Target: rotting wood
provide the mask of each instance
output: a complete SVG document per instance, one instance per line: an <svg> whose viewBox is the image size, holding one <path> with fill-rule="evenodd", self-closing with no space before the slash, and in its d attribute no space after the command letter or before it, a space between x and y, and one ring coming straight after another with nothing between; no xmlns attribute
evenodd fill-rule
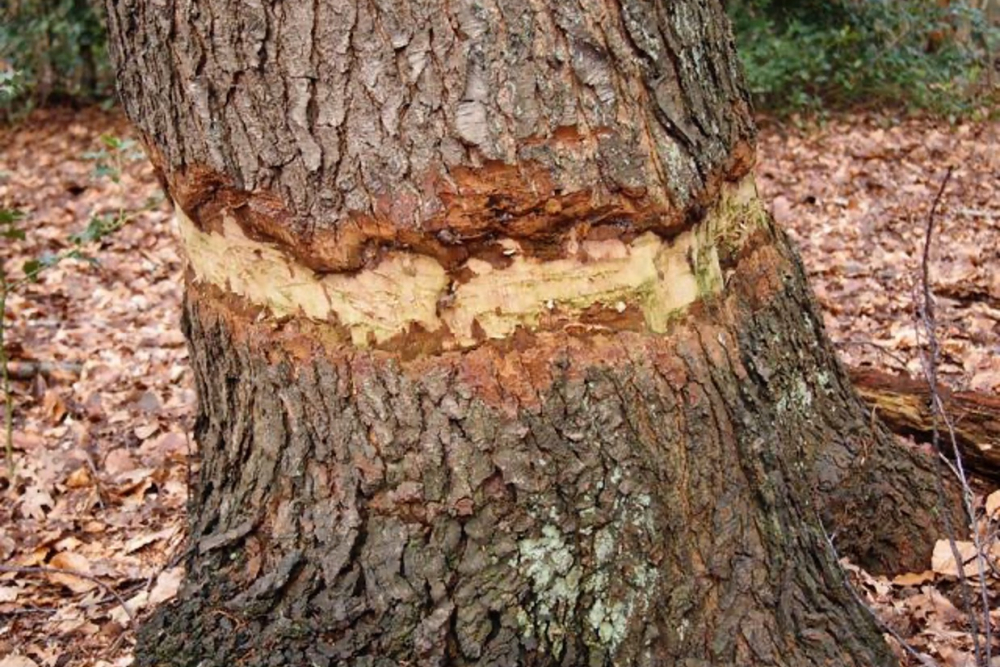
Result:
<svg viewBox="0 0 1000 667"><path fill-rule="evenodd" d="M869 369L849 369L852 381L859 394L876 412L878 416L893 432L927 442L931 440L934 427L930 391L926 381L915 379L905 375L894 375ZM976 474L1000 482L1000 397L976 392L954 392L942 386L940 393L945 413L950 416L954 426L955 442L961 452L966 467ZM943 445L951 447L950 437L945 424L939 423L938 427Z"/></svg>

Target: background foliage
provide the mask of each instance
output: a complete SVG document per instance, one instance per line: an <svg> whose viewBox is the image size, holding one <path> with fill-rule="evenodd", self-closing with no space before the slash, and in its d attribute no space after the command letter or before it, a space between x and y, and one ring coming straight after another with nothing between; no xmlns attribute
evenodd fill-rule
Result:
<svg viewBox="0 0 1000 667"><path fill-rule="evenodd" d="M72 102L86 103L110 99L113 91L113 74L107 59L103 7L99 0L5 0L0 3L0 114L9 115L13 110L21 111L45 104Z"/></svg>
<svg viewBox="0 0 1000 667"><path fill-rule="evenodd" d="M996 77L989 64L995 64L1000 32L990 12L1000 8L996 0L730 0L727 4L752 93L759 108L781 113L863 106L886 106L925 110L947 115L962 115L986 105L996 93Z"/></svg>

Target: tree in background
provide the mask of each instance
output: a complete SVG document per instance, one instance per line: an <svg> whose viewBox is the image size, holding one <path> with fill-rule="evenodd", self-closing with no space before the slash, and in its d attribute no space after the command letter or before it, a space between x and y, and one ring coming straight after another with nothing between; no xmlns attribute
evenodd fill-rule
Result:
<svg viewBox="0 0 1000 667"><path fill-rule="evenodd" d="M848 592L825 531L843 552L876 572L923 567L948 506L937 498L932 462L895 444L862 407L830 348L797 258L759 200L753 180L754 126L729 26L718 0L571 2L463 0L269 2L107 0L111 40L121 96L173 201L189 269L183 321L198 389L199 480L191 492L187 584L140 633L140 665L638 665L875 666L895 663L871 618Z"/></svg>

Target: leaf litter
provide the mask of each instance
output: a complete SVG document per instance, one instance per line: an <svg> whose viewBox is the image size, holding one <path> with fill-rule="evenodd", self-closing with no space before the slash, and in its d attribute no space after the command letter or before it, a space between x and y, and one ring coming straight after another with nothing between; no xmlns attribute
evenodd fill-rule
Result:
<svg viewBox="0 0 1000 667"><path fill-rule="evenodd" d="M18 379L14 383L16 476L0 471L0 564L44 570L44 575L0 571L0 657L0 667L124 667L132 663L134 623L177 592L181 582L187 481L196 456L190 435L195 399L179 318L184 268L172 239L169 207L162 205L141 214L101 244L96 265L75 260L58 265L11 297L6 320L8 349ZM952 183L943 200L932 271L943 353L942 376L955 389L1000 392L1000 123L949 125L922 120L893 121L872 114L840 117L817 129L762 123L757 181L774 214L800 248L830 334L847 364L920 373L919 337L914 308L923 225L937 182L949 164L956 168ZM159 187L146 161L127 164L119 185L98 176L86 154L101 150L102 136L134 136L120 114L90 110L40 110L22 125L0 130L0 208L24 210L27 238L0 241L8 267L64 250L94 215L141 209ZM944 541L925 571L877 578L845 561L852 582L880 617L922 654L948 667L971 666L971 638L956 586L957 565ZM985 511L976 526L989 550L991 589L999 583L1000 495L984 487L978 501ZM888 635L904 666L919 664ZM960 554L969 555L970 541L959 535ZM128 604L128 613L108 589Z"/></svg>
<svg viewBox="0 0 1000 667"><path fill-rule="evenodd" d="M186 363L187 352L178 326L183 267L170 238L170 211L165 204L143 214L108 238L93 253L99 264L70 260L45 271L38 283L29 283L10 297L6 322L12 368L51 367L14 383L16 475L0 471L0 564L45 572L0 572L0 654L17 664L102 666L130 664L133 640L132 622L116 598L95 582L103 582L139 616L154 604L170 598L179 584L189 457L189 428L195 397ZM0 130L0 208L23 210L26 239L1 241L6 266L16 273L27 259L59 253L72 246L71 234L84 233L93 217L142 208L159 187L146 161L127 163L119 185L95 173L96 161L85 156L103 150L102 138L133 134L122 117L93 110L40 112L21 126Z"/></svg>

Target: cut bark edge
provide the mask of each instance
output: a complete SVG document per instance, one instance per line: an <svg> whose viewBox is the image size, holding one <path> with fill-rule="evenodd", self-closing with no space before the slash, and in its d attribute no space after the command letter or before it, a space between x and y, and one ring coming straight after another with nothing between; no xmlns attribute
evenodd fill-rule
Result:
<svg viewBox="0 0 1000 667"><path fill-rule="evenodd" d="M567 241L563 259L540 259L514 236L492 238L494 253L469 257L457 269L418 251L387 252L372 268L353 272L319 273L272 243L251 238L233 215L226 213L221 233L204 231L178 207L176 221L194 283L214 286L241 299L261 317L275 321L302 318L315 322L330 335L357 348L412 349L416 355L474 347L485 341L507 339L521 329L534 330L576 326L589 330L632 330L666 333L670 323L697 301L718 295L725 287L725 277L741 252L752 249L754 236L767 226L767 215L751 176L723 188L718 201L687 229L667 238L652 232L593 240L583 237Z"/></svg>

